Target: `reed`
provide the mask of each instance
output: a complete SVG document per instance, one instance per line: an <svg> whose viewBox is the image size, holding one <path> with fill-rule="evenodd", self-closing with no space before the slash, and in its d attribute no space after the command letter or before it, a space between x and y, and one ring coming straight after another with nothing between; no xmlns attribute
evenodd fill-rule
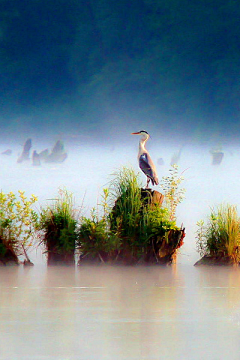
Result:
<svg viewBox="0 0 240 360"><path fill-rule="evenodd" d="M206 225L203 220L197 223L198 227L197 234L197 249L201 256L228 257L230 258L233 263L240 263L240 219L237 211L237 207L232 205L226 204L228 205L221 204L216 209L212 209Z"/></svg>

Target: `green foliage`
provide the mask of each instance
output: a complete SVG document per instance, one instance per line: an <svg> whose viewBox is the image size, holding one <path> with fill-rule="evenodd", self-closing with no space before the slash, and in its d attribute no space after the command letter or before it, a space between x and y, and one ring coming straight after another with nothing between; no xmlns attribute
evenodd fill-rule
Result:
<svg viewBox="0 0 240 360"><path fill-rule="evenodd" d="M42 234L42 239L48 251L56 251L60 253L70 253L74 252L75 248L75 244L77 237L77 226L76 213L74 209L73 197L71 193L64 189L59 189L59 196L53 200L51 205L46 208L41 210L40 216L40 220L38 224L38 229Z"/></svg>
<svg viewBox="0 0 240 360"><path fill-rule="evenodd" d="M34 231L38 216L36 212L32 209L32 205L37 201L37 197L33 194L28 201L24 191L18 191L18 196L11 192L6 194L1 191L0 194L0 254L3 255L6 253L7 249L17 256L24 255L28 260L27 249L32 246L32 242L34 235Z"/></svg>
<svg viewBox="0 0 240 360"><path fill-rule="evenodd" d="M90 219L83 217L81 221L81 225L79 231L79 243L80 251L85 254L89 253L94 256L99 255L101 256L101 253L110 253L119 250L121 245L121 240L115 236L109 229L109 223L103 219L97 220L92 211Z"/></svg>
<svg viewBox="0 0 240 360"><path fill-rule="evenodd" d="M170 218L168 210L165 208L160 208L159 206L151 203L150 195L146 193L146 197L143 196L141 192L141 185L138 180L138 176L131 169L123 168L116 176L111 185L111 193L114 200L115 198L115 206L110 214L111 220L111 227L117 234L121 238L126 242L133 251L144 251L144 247L148 245L150 239L154 236L164 237L167 231L175 227L175 222Z"/></svg>
<svg viewBox="0 0 240 360"><path fill-rule="evenodd" d="M171 220L175 220L176 218L176 209L179 203L183 202L185 191L187 191L183 188L179 188L179 186L183 180L183 177L178 175L178 165L174 164L173 164L171 169L169 170L170 174L169 176L165 177L162 178L161 185L164 191L165 199L166 204L169 210Z"/></svg>
<svg viewBox="0 0 240 360"><path fill-rule="evenodd" d="M236 206L228 205L219 205L216 210L212 209L206 225L203 220L202 220L197 223L198 228L197 233L197 249L201 256L207 255L219 257L226 256L230 257L235 263L239 263L240 259L240 254L239 250L240 242L240 219L238 215Z"/></svg>
<svg viewBox="0 0 240 360"><path fill-rule="evenodd" d="M111 253L119 250L121 245L121 240L110 230L109 203L109 189L103 189L102 201L99 205L97 209L93 208L91 212L91 218L81 217L81 224L78 233L78 243L81 253L88 254L88 253L94 256L98 256L102 259L101 254L106 253ZM99 206L100 206L102 210L101 217L99 214Z"/></svg>
<svg viewBox="0 0 240 360"><path fill-rule="evenodd" d="M151 238L156 236L160 239L165 238L167 242L167 233L172 229L178 229L176 225L175 221L171 220L170 217L169 212L167 208L161 208L157 205L148 205L144 207L143 212L141 234L141 238L147 243Z"/></svg>
<svg viewBox="0 0 240 360"><path fill-rule="evenodd" d="M85 254L88 253L94 255L102 255L102 252L106 253L117 254L121 251L127 250L132 256L140 257L152 243L153 236L157 242L168 241L168 234L171 229L177 230L175 220L170 219L169 211L165 208L160 208L158 204L151 203L151 194L141 189L141 185L139 182L138 177L133 170L124 167L118 172L114 174L114 178L110 183L109 189L104 189L103 200L101 204L103 212L101 217L93 208L90 219L83 217L79 231L79 244L81 252Z"/></svg>

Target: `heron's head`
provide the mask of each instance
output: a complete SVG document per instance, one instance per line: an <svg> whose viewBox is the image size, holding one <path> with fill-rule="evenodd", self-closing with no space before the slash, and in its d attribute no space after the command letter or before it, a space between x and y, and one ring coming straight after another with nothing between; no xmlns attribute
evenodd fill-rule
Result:
<svg viewBox="0 0 240 360"><path fill-rule="evenodd" d="M147 140L149 137L150 136L147 131L143 130L141 130L141 131L133 133L130 134L135 135L141 135L143 140Z"/></svg>

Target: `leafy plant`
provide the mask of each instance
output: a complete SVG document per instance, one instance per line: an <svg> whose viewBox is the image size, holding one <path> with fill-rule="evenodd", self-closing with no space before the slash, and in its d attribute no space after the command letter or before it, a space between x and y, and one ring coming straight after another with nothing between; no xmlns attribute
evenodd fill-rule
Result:
<svg viewBox="0 0 240 360"><path fill-rule="evenodd" d="M31 247L35 232L34 231L38 216L36 212L32 209L32 205L38 200L35 195L31 195L30 200L25 196L25 192L18 190L18 196L11 192L5 194L2 190L0 193L0 253L3 257L8 250L17 257L23 254L28 262L29 260L27 250Z"/></svg>
<svg viewBox="0 0 240 360"><path fill-rule="evenodd" d="M169 176L163 177L161 182L161 186L163 189L165 197L166 206L168 207L170 215L170 219L172 220L176 220L176 209L179 203L183 202L185 191L187 191L183 188L179 188L179 186L183 180L183 177L178 175L178 165L174 164L173 164L170 170L169 169L170 174Z"/></svg>
<svg viewBox="0 0 240 360"><path fill-rule="evenodd" d="M197 233L197 249L201 256L207 255L211 256L222 257L226 256L231 258L234 263L240 262L240 219L238 215L236 206L230 205L224 205L222 204L216 208L218 209L212 209L206 225L203 220L202 220L197 223L198 228Z"/></svg>

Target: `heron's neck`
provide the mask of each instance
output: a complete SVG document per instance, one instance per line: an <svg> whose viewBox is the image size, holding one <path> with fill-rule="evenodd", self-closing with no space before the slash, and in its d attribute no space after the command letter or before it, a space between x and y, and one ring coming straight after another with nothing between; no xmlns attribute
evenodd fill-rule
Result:
<svg viewBox="0 0 240 360"><path fill-rule="evenodd" d="M145 146L145 145L148 139L146 138L142 138L144 139L140 139L139 144L139 153L140 155L148 151L146 149Z"/></svg>

